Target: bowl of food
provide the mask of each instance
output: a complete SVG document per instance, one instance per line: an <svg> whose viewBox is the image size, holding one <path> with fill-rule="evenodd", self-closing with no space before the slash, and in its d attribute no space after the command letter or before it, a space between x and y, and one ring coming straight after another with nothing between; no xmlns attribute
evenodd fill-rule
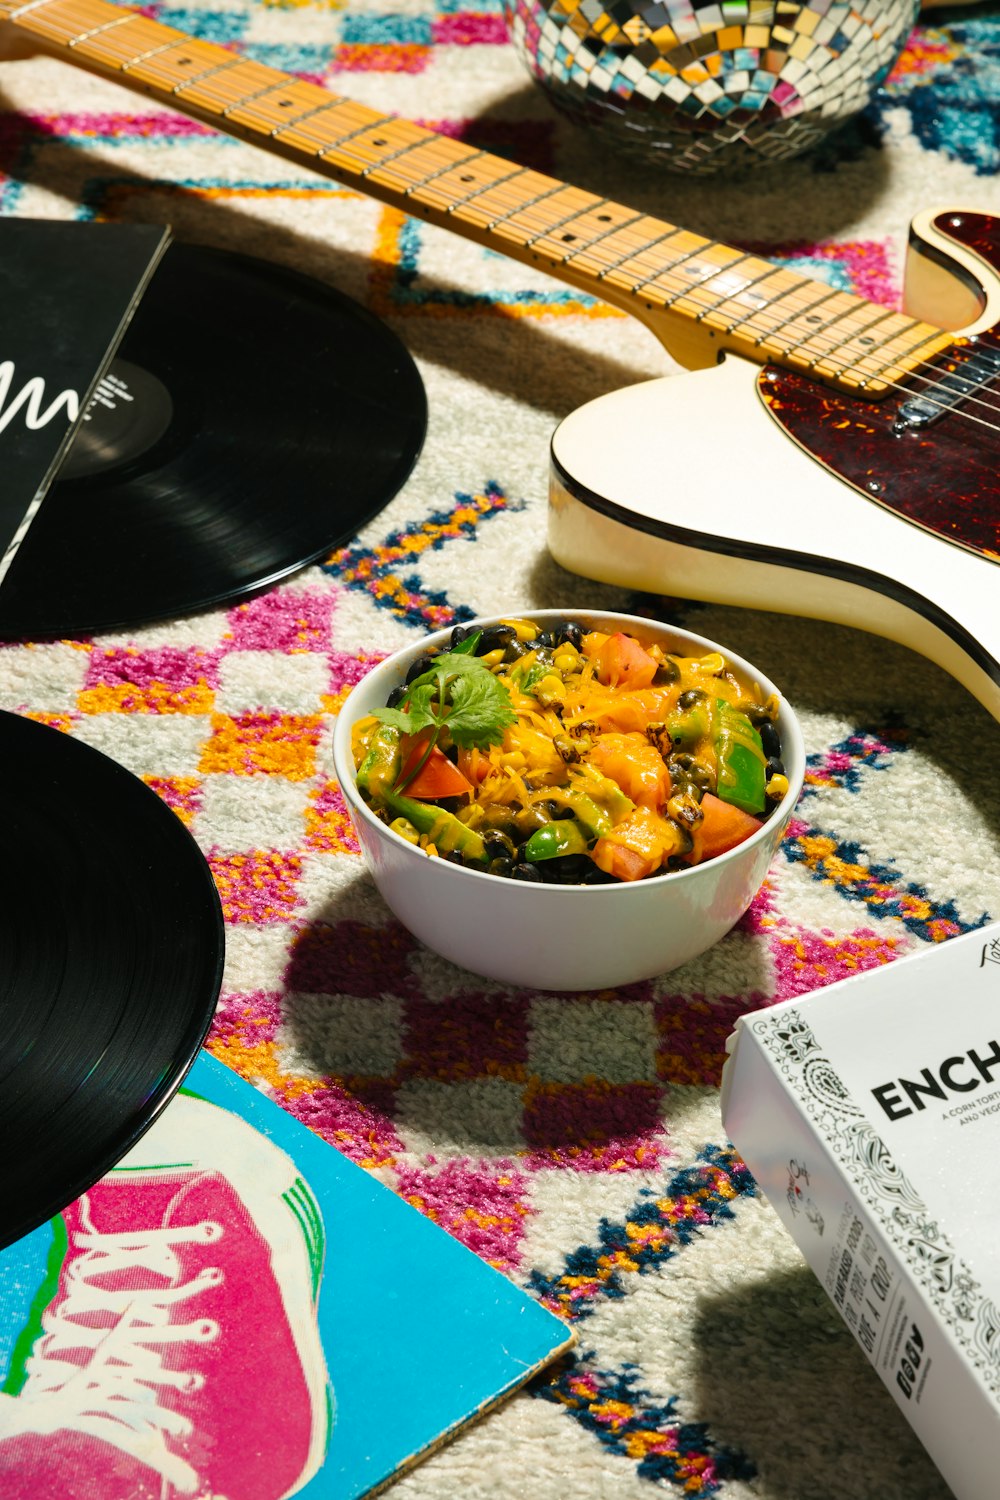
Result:
<svg viewBox="0 0 1000 1500"><path fill-rule="evenodd" d="M482 619L431 635L383 660L351 692L337 717L333 749L335 770L370 873L391 911L427 947L475 973L511 986L564 991L614 988L665 973L706 950L734 926L759 890L801 790L806 760L798 720L776 686L744 658L696 634L627 614L549 609Z"/></svg>

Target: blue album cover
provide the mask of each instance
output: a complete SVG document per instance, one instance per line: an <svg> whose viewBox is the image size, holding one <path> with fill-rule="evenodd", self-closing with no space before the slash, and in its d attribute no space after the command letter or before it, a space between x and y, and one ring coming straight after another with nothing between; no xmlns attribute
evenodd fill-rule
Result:
<svg viewBox="0 0 1000 1500"><path fill-rule="evenodd" d="M126 1158L53 1221L0 1252L0 1491L6 1500L168 1500L181 1496L268 1500L289 1496L343 1500L368 1494L528 1378L574 1342L567 1326L454 1239L208 1054L202 1052L179 1092Z"/></svg>

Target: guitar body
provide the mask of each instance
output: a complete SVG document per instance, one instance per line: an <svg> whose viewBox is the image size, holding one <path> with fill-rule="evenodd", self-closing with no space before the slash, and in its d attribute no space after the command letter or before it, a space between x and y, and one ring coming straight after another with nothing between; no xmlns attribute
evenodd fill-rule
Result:
<svg viewBox="0 0 1000 1500"><path fill-rule="evenodd" d="M920 317L932 312L941 326L964 322L955 368L971 346L978 381L973 390L967 377L924 410L912 410L920 385L872 402L835 392L798 372L759 366L732 354L715 367L651 381L598 398L563 421L553 437L548 540L555 559L571 571L616 585L829 620L869 630L923 654L954 675L1000 720L1000 343L994 329L1000 318L1000 221L979 214L926 214L914 224L907 270L907 309Z"/></svg>

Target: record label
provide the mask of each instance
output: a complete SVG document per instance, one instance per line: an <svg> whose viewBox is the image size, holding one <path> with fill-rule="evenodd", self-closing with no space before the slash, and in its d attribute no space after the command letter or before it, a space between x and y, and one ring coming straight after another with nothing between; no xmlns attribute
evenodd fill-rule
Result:
<svg viewBox="0 0 1000 1500"><path fill-rule="evenodd" d="M168 247L143 296L64 465L51 486L0 589L0 640L79 637L141 625L237 601L322 558L349 539L395 496L416 462L426 432L426 397L417 367L396 335L368 310L323 283L278 265L221 250L174 243Z"/></svg>

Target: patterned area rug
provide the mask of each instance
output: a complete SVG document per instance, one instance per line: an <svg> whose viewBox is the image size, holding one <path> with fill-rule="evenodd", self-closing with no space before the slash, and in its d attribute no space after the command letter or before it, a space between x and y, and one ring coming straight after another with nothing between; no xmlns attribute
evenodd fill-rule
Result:
<svg viewBox="0 0 1000 1500"><path fill-rule="evenodd" d="M251 252L329 281L388 321L418 360L431 403L429 437L414 474L390 507L338 552L249 603L111 637L13 646L0 653L0 702L98 747L144 778L185 821L210 861L225 907L229 959L209 1050L578 1328L578 1354L397 1482L401 1497L641 1498L656 1493L744 1500L945 1500L944 1485L722 1133L717 1096L725 1039L738 1015L913 953L1000 916L1000 727L949 677L913 654L850 628L596 586L560 570L545 553L547 446L555 422L589 398L670 367L639 325L538 275L54 61L27 57L0 70L0 211L8 215L170 222L177 238ZM783 685L804 721L810 765L800 808L766 883L742 924L705 957L661 979L616 992L558 995L510 991L439 961L390 918L366 876L331 768L331 727L345 694L373 662L426 629L481 613L581 604L648 612L729 644ZM814 157L738 181L680 179L618 164L554 115L508 46L499 0L366 0L318 5L296 0L154 0L149 15L722 240L747 245L882 303L898 302L908 218L932 205L996 209L1000 138L1000 8L926 11L900 62L868 111ZM346 1223L331 1230L326 1295L350 1294L352 1257L365 1255ZM392 1349L373 1351L372 1395L392 1423ZM393 1295L420 1296L420 1266L401 1265Z"/></svg>

